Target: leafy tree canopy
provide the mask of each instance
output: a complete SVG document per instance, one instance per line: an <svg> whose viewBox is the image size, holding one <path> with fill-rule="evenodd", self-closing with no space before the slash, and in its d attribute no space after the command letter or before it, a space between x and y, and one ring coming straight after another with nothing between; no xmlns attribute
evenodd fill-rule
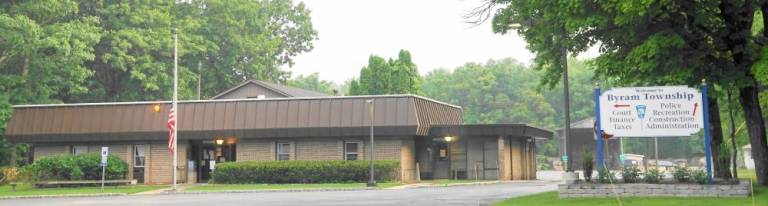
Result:
<svg viewBox="0 0 768 206"><path fill-rule="evenodd" d="M374 55L369 56L368 66L362 68L360 72L360 76L358 80L351 80L349 88L349 95L367 95L390 94L416 94L420 93L420 77L416 66L413 62L409 51L405 50L401 50L397 59L393 59L385 60L384 58Z"/></svg>

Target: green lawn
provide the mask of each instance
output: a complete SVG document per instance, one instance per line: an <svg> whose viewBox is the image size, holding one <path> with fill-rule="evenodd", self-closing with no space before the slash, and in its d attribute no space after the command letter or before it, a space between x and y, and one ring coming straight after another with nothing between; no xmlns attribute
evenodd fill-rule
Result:
<svg viewBox="0 0 768 206"><path fill-rule="evenodd" d="M366 188L366 183L324 183L320 184L217 184L197 185L189 187L184 191L218 191L241 190L277 190L300 189L349 189ZM382 189L402 185L398 182L386 182L382 183L378 183L376 187Z"/></svg>
<svg viewBox="0 0 768 206"><path fill-rule="evenodd" d="M685 197L676 198L672 197L656 198L638 197L636 198L621 198L621 202L623 206L726 206L752 206L752 198L715 198ZM555 191L508 199L504 201L494 204L501 206L538 206L543 205L572 206L611 206L618 205L616 198L574 198L560 199L557 192ZM755 205L760 206L768 206L768 187L755 187ZM739 178L750 178L755 179L755 171L739 170Z"/></svg>
<svg viewBox="0 0 768 206"><path fill-rule="evenodd" d="M124 186L106 186L103 192L99 187L78 187L56 188L34 188L30 185L18 185L14 191L10 185L0 186L0 197L15 196L24 196L47 195L81 194L115 193L123 193L132 194L147 191L161 189L168 186L150 186L146 185Z"/></svg>

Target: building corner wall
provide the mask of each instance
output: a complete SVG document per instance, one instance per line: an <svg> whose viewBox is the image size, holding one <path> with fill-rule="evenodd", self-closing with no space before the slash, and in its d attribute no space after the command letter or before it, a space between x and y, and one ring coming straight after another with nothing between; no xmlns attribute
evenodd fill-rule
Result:
<svg viewBox="0 0 768 206"><path fill-rule="evenodd" d="M502 136L498 136L498 146L499 164L500 162L499 169L499 180L512 180L512 167L511 162L509 138Z"/></svg>
<svg viewBox="0 0 768 206"><path fill-rule="evenodd" d="M403 183L413 183L417 181L416 176L416 162L415 141L413 136L409 138L404 138L401 145L400 152L401 157L400 158L400 165L401 171L400 169L401 176L400 178Z"/></svg>
<svg viewBox="0 0 768 206"><path fill-rule="evenodd" d="M145 173L145 184L172 184L172 155L169 153L167 145L163 142L154 143L148 144L149 148L149 155L146 156ZM177 172L177 182L186 182L186 176L187 152L188 144L180 141L175 152L177 152L177 161L178 165Z"/></svg>

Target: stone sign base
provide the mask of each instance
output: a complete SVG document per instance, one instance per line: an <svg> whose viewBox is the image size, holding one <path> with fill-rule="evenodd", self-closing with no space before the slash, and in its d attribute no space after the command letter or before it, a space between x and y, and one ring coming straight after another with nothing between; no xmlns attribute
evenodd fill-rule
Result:
<svg viewBox="0 0 768 206"><path fill-rule="evenodd" d="M630 184L620 183L612 185L610 184L588 183L580 182L572 184L562 184L558 185L559 197L564 198L591 197L614 197L614 192L621 197L747 197L751 194L750 181L740 181L740 184L716 184L712 185L690 184L676 184L666 183L656 184L634 183Z"/></svg>

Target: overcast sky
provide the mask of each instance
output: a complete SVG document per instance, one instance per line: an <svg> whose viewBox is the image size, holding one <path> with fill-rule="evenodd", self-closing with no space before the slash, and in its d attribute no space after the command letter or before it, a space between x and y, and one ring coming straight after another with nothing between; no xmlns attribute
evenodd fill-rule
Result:
<svg viewBox="0 0 768 206"><path fill-rule="evenodd" d="M315 47L311 52L301 54L296 57L294 67L284 67L295 75L318 72L321 79L330 80L340 83L359 75L359 70L367 64L368 56L374 54L389 58L396 58L399 49L409 50L420 73L425 74L440 67L452 69L468 62L485 62L490 59L513 58L528 64L534 55L525 48L525 42L515 33L504 35L494 34L488 23L478 26L464 23L463 15L479 4L479 0L303 0L311 12L313 26L318 32L319 39L313 42Z"/></svg>

